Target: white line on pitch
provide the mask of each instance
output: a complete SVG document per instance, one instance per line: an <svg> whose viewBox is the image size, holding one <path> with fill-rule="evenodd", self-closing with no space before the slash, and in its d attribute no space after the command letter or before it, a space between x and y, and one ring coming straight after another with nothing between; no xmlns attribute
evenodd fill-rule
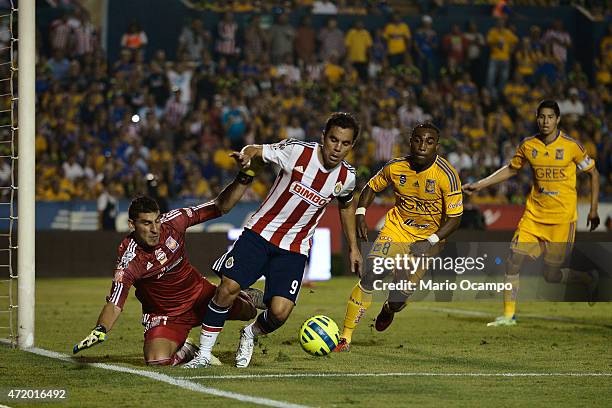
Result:
<svg viewBox="0 0 612 408"><path fill-rule="evenodd" d="M572 323L577 324L599 326L612 328L611 325L595 322L559 316L553 316L525 313L521 313L520 316L525 318ZM463 315L467 316L490 317L496 316L496 314L492 313L475 310L460 309L437 307L428 307L414 306L413 309L436 312Z"/></svg>
<svg viewBox="0 0 612 408"><path fill-rule="evenodd" d="M612 377L612 373L522 373L518 372L514 373L450 373L420 372L397 372L393 373L310 373L288 374L262 374L240 375L213 375L180 377L176 377L183 379L255 379L278 378L291 378L344 377Z"/></svg>
<svg viewBox="0 0 612 408"><path fill-rule="evenodd" d="M281 408L308 408L307 406L269 399L231 392L205 386L188 380L184 378L178 378L156 372L136 369L115 365L103 363L81 363L67 355L56 352L38 348L32 348L23 350L39 355L64 361L82 364L98 368L119 372L137 375L193 391L215 396L227 398L244 402L267 406Z"/></svg>

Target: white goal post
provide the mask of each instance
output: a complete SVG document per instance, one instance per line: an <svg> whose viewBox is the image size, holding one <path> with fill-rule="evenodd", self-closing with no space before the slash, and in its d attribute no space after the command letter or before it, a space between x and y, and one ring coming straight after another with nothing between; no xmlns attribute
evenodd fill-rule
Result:
<svg viewBox="0 0 612 408"><path fill-rule="evenodd" d="M23 348L34 347L35 298L35 62L35 0L19 0L18 7L18 118L17 122L18 132L18 234L18 313L17 317L18 327L18 347Z"/></svg>

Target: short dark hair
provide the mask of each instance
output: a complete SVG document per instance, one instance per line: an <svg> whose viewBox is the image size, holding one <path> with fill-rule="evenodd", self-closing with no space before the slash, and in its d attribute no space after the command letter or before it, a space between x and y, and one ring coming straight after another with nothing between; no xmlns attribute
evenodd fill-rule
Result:
<svg viewBox="0 0 612 408"><path fill-rule="evenodd" d="M441 132L439 128L434 124L431 122L422 122L420 123L419 123L413 128L411 134L411 138L415 134L418 129L425 129L432 130L435 132L439 139Z"/></svg>
<svg viewBox="0 0 612 408"><path fill-rule="evenodd" d="M140 213L155 213L160 211L159 205L153 198L146 196L139 196L132 200L128 210L129 220L136 220Z"/></svg>
<svg viewBox="0 0 612 408"><path fill-rule="evenodd" d="M537 116L539 116L542 109L547 108L552 109L555 113L557 117L560 117L560 109L558 103L554 100L548 99L541 101L537 108L536 115Z"/></svg>
<svg viewBox="0 0 612 408"><path fill-rule="evenodd" d="M360 126L356 119L349 113L345 112L334 112L327 119L324 131L324 136L326 136L329 131L332 127L339 127L343 129L349 128L353 130L353 144L357 140L360 130Z"/></svg>

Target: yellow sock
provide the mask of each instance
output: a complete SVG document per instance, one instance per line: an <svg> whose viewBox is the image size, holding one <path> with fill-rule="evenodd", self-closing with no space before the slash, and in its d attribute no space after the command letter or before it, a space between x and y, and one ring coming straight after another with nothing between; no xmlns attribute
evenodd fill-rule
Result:
<svg viewBox="0 0 612 408"><path fill-rule="evenodd" d="M512 318L516 312L516 301L518 292L519 282L519 275L518 274L514 275L506 275L505 283L512 283L512 290L504 290L504 316L508 318Z"/></svg>
<svg viewBox="0 0 612 408"><path fill-rule="evenodd" d="M344 327L342 337L346 339L347 342L351 342L353 332L361 319L371 304L372 300L372 292L364 290L358 282L353 289L349 298L344 322Z"/></svg>

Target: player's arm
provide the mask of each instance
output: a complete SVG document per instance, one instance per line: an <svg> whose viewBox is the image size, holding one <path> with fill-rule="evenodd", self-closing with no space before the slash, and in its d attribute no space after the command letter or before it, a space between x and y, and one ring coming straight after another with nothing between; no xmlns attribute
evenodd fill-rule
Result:
<svg viewBox="0 0 612 408"><path fill-rule="evenodd" d="M224 214L230 211L240 200L253 180L255 173L252 169L242 169L231 183L224 188L214 201L215 205L221 214ZM235 157L237 161L239 159Z"/></svg>
<svg viewBox="0 0 612 408"><path fill-rule="evenodd" d="M461 221L462 216L461 215L457 216L452 216L446 217L443 223L439 229L436 233L439 239L439 240L443 240L450 236L451 234L459 228Z"/></svg>
<svg viewBox="0 0 612 408"><path fill-rule="evenodd" d="M232 157L239 163L242 168L246 168L250 166L251 160L256 159L263 160L263 145L247 145L239 152L232 153Z"/></svg>
<svg viewBox="0 0 612 408"><path fill-rule="evenodd" d="M516 175L525 164L527 161L524 151L525 149L524 144L521 144L509 164L504 166L485 178L473 183L468 183L463 185L463 192L468 195L488 187L502 182Z"/></svg>
<svg viewBox="0 0 612 408"><path fill-rule="evenodd" d="M355 214L356 214L357 232L359 239L366 241L368 240L368 227L365 218L365 213L368 207L370 206L374 199L376 194L372 188L367 183L363 188L361 192L359 200L358 209Z"/></svg>
<svg viewBox="0 0 612 408"><path fill-rule="evenodd" d="M373 176L363 188L360 195L358 207L355 212L356 216L357 228L358 237L364 241L368 241L368 228L365 219L367 208L373 203L376 193L382 192L392 181L390 168L393 161L388 163Z"/></svg>
<svg viewBox="0 0 612 408"><path fill-rule="evenodd" d="M359 276L361 272L362 259L357 240L356 232L355 209L354 201L352 197L347 200L338 200L338 205L340 218L343 231L349 245L349 256L351 272L356 274Z"/></svg>
<svg viewBox="0 0 612 408"><path fill-rule="evenodd" d="M103 307L98 318L96 325L89 335L82 340L73 347L73 353L75 354L82 350L93 346L106 340L107 334L112 328L121 313L122 309L113 303L109 301Z"/></svg>
<svg viewBox="0 0 612 408"><path fill-rule="evenodd" d="M514 176L518 173L519 169L510 166L510 165L506 165L501 168L487 177L476 182L472 183L468 183L463 186L463 192L469 195L482 189L495 185L504 181Z"/></svg>
<svg viewBox="0 0 612 408"><path fill-rule="evenodd" d="M591 204L589 213L587 219L587 227L591 226L590 227L589 232L594 230L600 225L600 220L598 214L599 187L599 174L595 166L593 166L588 170L584 172L590 176L591 186Z"/></svg>

